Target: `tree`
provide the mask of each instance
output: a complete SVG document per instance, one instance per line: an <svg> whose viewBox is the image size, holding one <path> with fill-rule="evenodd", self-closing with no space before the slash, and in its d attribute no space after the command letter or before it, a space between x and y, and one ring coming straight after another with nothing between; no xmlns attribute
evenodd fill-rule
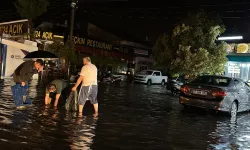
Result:
<svg viewBox="0 0 250 150"><path fill-rule="evenodd" d="M17 0L15 3L15 7L16 7L18 12L22 18L24 18L28 19L28 27L30 30L30 35L33 35L33 20L45 13L47 10L47 6L48 8L49 2L46 0Z"/></svg>
<svg viewBox="0 0 250 150"><path fill-rule="evenodd" d="M166 67L170 74L184 74L197 75L203 73L220 73L224 72L225 64L227 60L226 57L226 52L225 48L226 44L223 42L219 42L215 39L226 30L223 25L219 25L221 24L220 20L213 20L209 19L208 15L203 12L190 16L180 24L175 27L171 35L166 34L162 34L157 40L153 48L153 56L156 61L156 64Z"/></svg>
<svg viewBox="0 0 250 150"><path fill-rule="evenodd" d="M79 63L78 57L77 57L74 45L72 48L68 43L66 43L64 44L60 42L54 42L54 43L49 45L48 48L48 50L56 55L61 58L67 59L68 58L71 64L75 64Z"/></svg>

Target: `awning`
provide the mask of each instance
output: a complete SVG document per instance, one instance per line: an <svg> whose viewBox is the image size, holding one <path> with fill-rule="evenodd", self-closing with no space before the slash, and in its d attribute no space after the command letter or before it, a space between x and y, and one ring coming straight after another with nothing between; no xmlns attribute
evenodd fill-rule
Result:
<svg viewBox="0 0 250 150"><path fill-rule="evenodd" d="M228 61L241 62L250 62L250 56L227 56L228 60Z"/></svg>

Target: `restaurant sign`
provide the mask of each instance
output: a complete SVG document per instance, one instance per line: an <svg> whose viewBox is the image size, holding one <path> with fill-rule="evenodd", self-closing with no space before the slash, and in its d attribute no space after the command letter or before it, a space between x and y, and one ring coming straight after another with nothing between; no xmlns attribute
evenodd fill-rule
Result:
<svg viewBox="0 0 250 150"><path fill-rule="evenodd" d="M111 50L113 49L113 45L111 44L109 44L107 43L94 40L85 38L82 38L75 36L74 35L73 40L74 44L77 45L89 46L88 47L103 49L106 50Z"/></svg>
<svg viewBox="0 0 250 150"><path fill-rule="evenodd" d="M28 26L28 22L18 22L18 23L2 24L0 24L0 30L3 30L3 33L6 34L15 35L19 35L25 33L27 33Z"/></svg>

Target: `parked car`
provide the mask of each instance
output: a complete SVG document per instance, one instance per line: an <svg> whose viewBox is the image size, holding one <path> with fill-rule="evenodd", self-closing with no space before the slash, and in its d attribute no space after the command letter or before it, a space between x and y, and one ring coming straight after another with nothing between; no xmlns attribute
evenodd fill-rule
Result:
<svg viewBox="0 0 250 150"><path fill-rule="evenodd" d="M154 84L158 84L165 85L165 84L167 81L168 77L166 76L162 76L162 72L161 71L153 70L145 70L139 73L134 76L134 82L143 83L149 85Z"/></svg>
<svg viewBox="0 0 250 150"><path fill-rule="evenodd" d="M236 117L237 113L250 110L250 89L247 83L240 79L227 77L223 76L218 76L206 75L204 76L200 76L194 80L187 84L184 84L181 88L179 99L180 104L187 106L199 107L201 108L210 109L218 111L227 112L232 116L230 117Z"/></svg>
<svg viewBox="0 0 250 150"><path fill-rule="evenodd" d="M121 82L123 80L122 76L114 76L113 74L109 74L105 76L102 80L103 82L108 83L114 83Z"/></svg>

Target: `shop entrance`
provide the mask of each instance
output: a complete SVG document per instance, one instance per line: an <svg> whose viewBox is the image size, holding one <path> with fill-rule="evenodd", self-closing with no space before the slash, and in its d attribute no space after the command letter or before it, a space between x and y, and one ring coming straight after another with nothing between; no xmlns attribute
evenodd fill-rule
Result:
<svg viewBox="0 0 250 150"><path fill-rule="evenodd" d="M240 78L245 81L249 81L250 79L250 62L228 62L226 68L226 75L231 77Z"/></svg>

